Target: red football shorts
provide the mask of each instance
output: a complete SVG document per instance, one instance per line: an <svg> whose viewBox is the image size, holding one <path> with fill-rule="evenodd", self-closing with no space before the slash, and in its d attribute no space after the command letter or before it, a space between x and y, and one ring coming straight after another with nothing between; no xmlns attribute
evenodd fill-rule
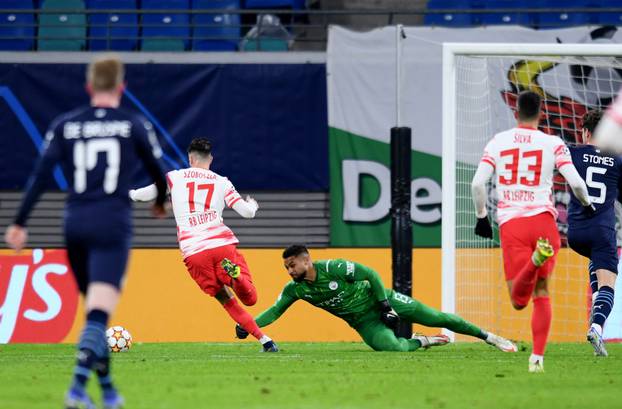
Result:
<svg viewBox="0 0 622 409"><path fill-rule="evenodd" d="M205 250L187 257L183 260L191 276L202 290L209 295L214 296L226 285L232 286L231 278L224 270L221 265L222 259L227 258L240 267L241 275L245 276L248 281L252 283L252 278L248 267L242 254L237 251L236 245L227 245L219 247Z"/></svg>
<svg viewBox="0 0 622 409"><path fill-rule="evenodd" d="M545 212L533 216L523 217L512 219L501 225L500 232L501 247L503 252L503 257L505 276L506 280L513 280L530 260L539 238L547 238L555 250L555 254L541 266L537 270L537 277L542 278L548 277L554 269L558 252L561 245L561 241L555 220L551 213Z"/></svg>

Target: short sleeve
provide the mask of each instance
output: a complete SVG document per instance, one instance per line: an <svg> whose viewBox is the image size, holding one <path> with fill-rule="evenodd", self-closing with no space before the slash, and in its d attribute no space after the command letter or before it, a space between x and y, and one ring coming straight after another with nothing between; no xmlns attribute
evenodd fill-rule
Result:
<svg viewBox="0 0 622 409"><path fill-rule="evenodd" d="M559 169L564 166L572 163L572 158L568 147L560 138L556 137L556 140L554 148L555 166Z"/></svg>
<svg viewBox="0 0 622 409"><path fill-rule="evenodd" d="M327 262L328 263L327 270L332 273L339 277L344 279L349 282L355 282L356 263L347 260L341 259L334 259Z"/></svg>

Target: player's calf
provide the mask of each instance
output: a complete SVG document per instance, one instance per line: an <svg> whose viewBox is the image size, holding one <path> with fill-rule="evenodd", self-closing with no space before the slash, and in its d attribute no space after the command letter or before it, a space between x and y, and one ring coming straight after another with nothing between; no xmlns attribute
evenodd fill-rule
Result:
<svg viewBox="0 0 622 409"><path fill-rule="evenodd" d="M526 307L533 292L536 281L536 277L537 269L543 265L544 263L555 255L555 250L547 238L538 238L536 246L532 254L531 261L526 264L512 283L511 292L511 300L513 308L520 311Z"/></svg>

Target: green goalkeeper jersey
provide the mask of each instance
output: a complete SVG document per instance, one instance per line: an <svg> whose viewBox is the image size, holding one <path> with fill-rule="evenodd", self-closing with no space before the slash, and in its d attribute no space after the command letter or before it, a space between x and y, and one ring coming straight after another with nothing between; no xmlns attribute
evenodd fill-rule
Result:
<svg viewBox="0 0 622 409"><path fill-rule="evenodd" d="M315 281L289 282L284 288L274 305L262 313L256 319L256 323L260 328L270 324L280 317L296 300L301 299L332 314L345 320L351 326L356 326L362 317L376 309L378 302L386 299L385 289L378 273L363 265L342 259L316 261L313 264L317 273Z"/></svg>

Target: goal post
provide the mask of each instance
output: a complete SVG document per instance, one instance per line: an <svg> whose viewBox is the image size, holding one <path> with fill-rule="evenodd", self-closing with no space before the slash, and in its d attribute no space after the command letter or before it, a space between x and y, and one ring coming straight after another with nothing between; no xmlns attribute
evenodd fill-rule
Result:
<svg viewBox="0 0 622 409"><path fill-rule="evenodd" d="M541 125L545 132L558 135L568 143L576 143L582 116L587 110L606 107L622 85L622 47L618 44L521 44L496 43L444 43L443 48L443 62L442 201L442 311L456 313L476 324L514 339L527 340L531 339L529 323L530 311L512 311L504 279L496 223L494 240L484 240L474 235L473 228L476 220L470 192L470 183L486 143L496 133L515 126L514 111L517 94L527 88L543 95L544 118ZM551 280L553 311L552 341L576 341L584 339L587 324L588 292L587 260L563 247ZM569 197L568 190L560 177L555 177L554 199L560 215L558 224L561 234L565 236L566 207ZM489 186L489 214L494 222L496 206L492 186ZM445 332L453 338L454 334Z"/></svg>

